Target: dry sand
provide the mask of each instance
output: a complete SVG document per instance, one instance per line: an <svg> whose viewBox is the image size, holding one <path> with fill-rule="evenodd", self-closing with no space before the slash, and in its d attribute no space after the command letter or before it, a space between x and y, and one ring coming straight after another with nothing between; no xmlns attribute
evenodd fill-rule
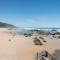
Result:
<svg viewBox="0 0 60 60"><path fill-rule="evenodd" d="M52 40L51 41L47 40L48 38L45 39L48 41L46 43L44 43L44 45L41 46L36 46L36 45L35 46L31 37L25 37L22 35L19 36L19 35L17 35L14 38L12 38L13 36L13 35L5 32L10 32L7 28L0 28L0 60L35 60L34 57L36 52L40 52L44 50L48 50L49 51L49 53L52 53L55 49L53 44L54 43L54 40L53 43L51 43L52 42ZM8 40L11 39L11 41ZM60 43L60 40L59 43ZM57 40L56 40L57 41ZM58 43L58 42L57 43Z"/></svg>

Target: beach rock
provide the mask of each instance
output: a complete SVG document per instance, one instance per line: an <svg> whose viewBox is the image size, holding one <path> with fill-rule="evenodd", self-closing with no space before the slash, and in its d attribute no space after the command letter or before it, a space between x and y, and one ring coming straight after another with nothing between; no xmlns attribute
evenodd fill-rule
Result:
<svg viewBox="0 0 60 60"><path fill-rule="evenodd" d="M35 45L43 45L41 41L37 38L33 38L35 39L33 41Z"/></svg>

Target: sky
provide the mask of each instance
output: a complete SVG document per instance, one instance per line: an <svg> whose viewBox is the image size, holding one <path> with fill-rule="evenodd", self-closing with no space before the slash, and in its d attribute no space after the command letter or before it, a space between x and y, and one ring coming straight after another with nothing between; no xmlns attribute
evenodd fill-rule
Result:
<svg viewBox="0 0 60 60"><path fill-rule="evenodd" d="M7 23L12 24L18 27L60 27L60 0L0 0L0 22L4 22Z"/></svg>

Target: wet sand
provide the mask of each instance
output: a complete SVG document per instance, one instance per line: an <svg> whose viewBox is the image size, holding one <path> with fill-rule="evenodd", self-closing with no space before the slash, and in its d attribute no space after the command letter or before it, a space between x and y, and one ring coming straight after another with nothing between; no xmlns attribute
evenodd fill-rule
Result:
<svg viewBox="0 0 60 60"><path fill-rule="evenodd" d="M10 32L8 29L4 28L5 29L1 28L0 29L0 60L35 60L34 57L36 52L40 52L44 50L50 51L48 52L51 53L55 50L53 49L55 49L53 45L52 47L53 43L51 44L49 44L53 41L51 39L51 42L48 40L49 41L43 44L45 45L39 46L34 45L33 41L31 37L26 37L22 35L16 35L13 39L13 35L8 33L4 33L6 32ZM11 39L11 41L8 40ZM47 37L46 40L48 39Z"/></svg>

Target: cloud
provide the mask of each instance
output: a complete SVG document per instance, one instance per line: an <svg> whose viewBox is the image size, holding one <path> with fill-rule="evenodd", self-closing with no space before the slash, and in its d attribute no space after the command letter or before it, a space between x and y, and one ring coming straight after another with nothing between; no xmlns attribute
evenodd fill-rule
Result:
<svg viewBox="0 0 60 60"><path fill-rule="evenodd" d="M43 16L41 17L32 17L25 19L24 25L26 23L27 26L34 27L39 27L40 25L40 27L45 24L46 24L46 23L48 20L48 18Z"/></svg>

